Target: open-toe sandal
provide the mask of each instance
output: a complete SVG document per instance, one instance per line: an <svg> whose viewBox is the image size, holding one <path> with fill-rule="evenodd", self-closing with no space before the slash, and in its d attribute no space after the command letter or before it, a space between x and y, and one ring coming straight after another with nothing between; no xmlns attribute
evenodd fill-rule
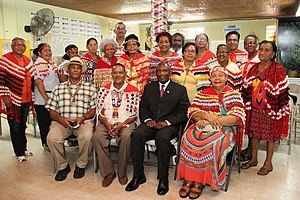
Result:
<svg viewBox="0 0 300 200"><path fill-rule="evenodd" d="M191 199L195 199L199 198L202 193L204 186L204 185L197 183L195 185L195 182L193 186L190 190L189 197Z"/></svg>
<svg viewBox="0 0 300 200"><path fill-rule="evenodd" d="M33 153L29 151L26 151L24 152L25 156L29 156L27 157L33 156Z"/></svg>
<svg viewBox="0 0 300 200"><path fill-rule="evenodd" d="M185 198L189 196L189 191L190 193L191 188L193 185L193 183L191 182L187 182L185 181L182 186L180 190L179 191L179 195L181 198Z"/></svg>
<svg viewBox="0 0 300 200"><path fill-rule="evenodd" d="M274 170L273 169L273 168L268 169L263 167L262 168L261 167L257 173L257 175L263 175L261 176L267 175Z"/></svg>
<svg viewBox="0 0 300 200"><path fill-rule="evenodd" d="M241 169L249 169L251 167L257 166L258 163L253 163L249 161L241 165Z"/></svg>
<svg viewBox="0 0 300 200"><path fill-rule="evenodd" d="M25 156L18 156L17 159L19 163L26 163L26 161L27 161Z"/></svg>

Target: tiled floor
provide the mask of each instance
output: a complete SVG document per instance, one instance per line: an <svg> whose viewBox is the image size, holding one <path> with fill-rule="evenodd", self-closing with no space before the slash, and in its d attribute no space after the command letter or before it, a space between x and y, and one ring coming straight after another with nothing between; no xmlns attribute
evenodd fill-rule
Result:
<svg viewBox="0 0 300 200"><path fill-rule="evenodd" d="M157 182L156 177L156 167L152 166L145 166L145 173L147 177L147 182L134 192L126 192L116 179L109 188L101 188L102 178L99 173L95 174L93 170L92 157L90 157L90 163L86 171L86 176L79 180L73 179L73 175L74 161L76 157L76 150L67 149L67 156L70 161L72 171L64 182L57 182L53 179L55 175L52 171L51 162L51 155L41 147L40 138L33 137L31 125L28 130L28 149L34 153L34 156L29 158L26 164L19 164L14 156L7 126L6 120L2 120L3 135L0 138L0 200L22 199L37 200L41 199L46 200L50 199L59 200L63 199L70 200L117 199L132 199L136 200L143 199L181 199L178 195L178 191L182 183L179 181L172 181L174 168L170 168L170 191L164 196L158 196L156 193ZM220 199L225 200L229 199L254 200L292 200L300 199L300 172L299 168L300 164L300 140L299 137L296 144L292 143L292 155L288 155L286 142L282 142L276 149L273 162L274 170L267 176L263 177L256 175L257 170L259 169L264 159L265 151L261 150L259 153L259 165L242 172L238 175L236 166L233 172L230 186L228 192L220 191L216 192L210 191L207 186L199 199L212 199L216 200ZM132 165L128 166L128 177L132 178Z"/></svg>

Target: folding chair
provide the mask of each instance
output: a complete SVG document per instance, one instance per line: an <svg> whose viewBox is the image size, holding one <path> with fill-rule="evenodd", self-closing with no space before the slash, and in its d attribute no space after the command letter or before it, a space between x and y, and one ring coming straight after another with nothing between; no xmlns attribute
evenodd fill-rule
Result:
<svg viewBox="0 0 300 200"><path fill-rule="evenodd" d="M240 148L238 148L240 144L240 141L238 141L234 147L233 150L233 155L231 159L229 170L226 173L226 177L225 188L225 192L227 192L229 186L231 174L232 174L232 170L234 165L235 157L235 155L237 155L238 165L238 173L242 172L241 171L240 165L241 167L240 155L241 151ZM175 169L174 175L174 179L175 181L177 177L178 163L179 165L180 153L181 134L179 138L179 141L177 141L177 153Z"/></svg>
<svg viewBox="0 0 300 200"><path fill-rule="evenodd" d="M34 137L37 137L37 120L35 110L34 112L30 106L29 113L27 118L27 122L29 125L30 121L30 117L32 114L32 124L34 131Z"/></svg>
<svg viewBox="0 0 300 200"><path fill-rule="evenodd" d="M288 150L288 155L291 155L291 138L292 132L293 120L294 122L297 106L297 97L291 98L293 97L288 97L290 98L289 102L290 106L290 113L289 130L287 142L288 147L289 145ZM299 121L300 123L300 120ZM296 135L296 132L295 133Z"/></svg>
<svg viewBox="0 0 300 200"><path fill-rule="evenodd" d="M156 149L155 140L150 140L146 142L146 150L148 161L150 158L150 146L152 149ZM178 138L174 138L170 141L171 145L173 145L174 146L176 150L176 154L173 157L177 155L177 151L178 147L177 148L178 144L177 146L178 142ZM172 160L173 165L175 165L175 162L176 164L174 157Z"/></svg>
<svg viewBox="0 0 300 200"><path fill-rule="evenodd" d="M95 151L94 149L92 150L93 158L94 172L97 173L98 171L98 167L97 156ZM52 164L53 172L54 174L57 170L56 161L53 155L52 156ZM64 155L66 156L65 146L63 143ZM70 140L77 140L77 138L73 138Z"/></svg>
<svg viewBox="0 0 300 200"><path fill-rule="evenodd" d="M292 134L292 129L294 129L294 143L296 143L297 131L296 133L297 127L297 123L300 123L300 100L299 102L300 96L300 85L294 84L289 84L289 89L290 87L289 93L291 98L293 98L293 108L291 105L291 116L290 123L291 123L289 139L291 139L290 135Z"/></svg>
<svg viewBox="0 0 300 200"><path fill-rule="evenodd" d="M34 136L35 138L37 134L36 125L37 125L36 120L36 115L33 115L33 119L32 123L34 130ZM0 115L0 136L2 136L2 119L2 115ZM28 122L29 116L31 112L30 111L27 119L27 123ZM4 118L6 119L6 117L3 117Z"/></svg>
<svg viewBox="0 0 300 200"><path fill-rule="evenodd" d="M170 141L171 145L173 145L175 149L175 155L172 155L172 165L176 167L175 168L177 167L178 159L179 154L178 154L180 146L179 138L181 137L182 128L182 124L181 123L179 129L178 134L178 138L176 137L171 140ZM153 150L151 151L155 152L156 147L154 138L153 140L148 140L145 145L146 146L146 150L148 161L150 158L150 146ZM177 171L176 169L175 171Z"/></svg>
<svg viewBox="0 0 300 200"><path fill-rule="evenodd" d="M291 139L292 129L294 130L294 143L296 143L297 131L297 123L300 123L300 114L299 110L300 108L300 104L298 100L298 98L296 104L291 107L291 116L290 123L291 121L290 132L289 139Z"/></svg>
<svg viewBox="0 0 300 200"><path fill-rule="evenodd" d="M96 151L93 149L94 165L94 169L95 173L97 173L99 168L98 161L98 159ZM111 152L110 146L114 146L118 147L118 145L115 138L112 138L110 141L109 148L109 152ZM113 160L114 162L116 161L114 160Z"/></svg>
<svg viewBox="0 0 300 200"><path fill-rule="evenodd" d="M1 121L2 117L0 113L0 136L2 136L2 119Z"/></svg>
<svg viewBox="0 0 300 200"><path fill-rule="evenodd" d="M175 163L174 179L175 181L177 177L178 167L180 156L180 151L181 137L182 136L181 131L179 137L179 138L177 142L177 149Z"/></svg>
<svg viewBox="0 0 300 200"><path fill-rule="evenodd" d="M232 156L229 169L226 173L225 189L224 187L225 192L227 192L229 185L232 172L233 167L234 165L235 159L235 155L237 155L238 161L238 173L242 172L241 171L240 165L241 167L240 162L240 153L241 151L239 147L240 143L240 142L241 141L237 142L233 149L233 156Z"/></svg>

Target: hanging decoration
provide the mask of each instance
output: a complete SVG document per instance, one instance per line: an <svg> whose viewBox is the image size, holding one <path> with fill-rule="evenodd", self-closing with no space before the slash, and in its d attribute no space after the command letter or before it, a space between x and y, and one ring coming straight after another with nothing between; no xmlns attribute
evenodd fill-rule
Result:
<svg viewBox="0 0 300 200"><path fill-rule="evenodd" d="M151 15L151 19L152 23L151 30L152 35L151 39L152 43L152 51L156 51L157 49L157 45L155 40L158 33L165 31L167 31L167 16L168 12L167 5L167 0L151 0L151 11L152 9Z"/></svg>

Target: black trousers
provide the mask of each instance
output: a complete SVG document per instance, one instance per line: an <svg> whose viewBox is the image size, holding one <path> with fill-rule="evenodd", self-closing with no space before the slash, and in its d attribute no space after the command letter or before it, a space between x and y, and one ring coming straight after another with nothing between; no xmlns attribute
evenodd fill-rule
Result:
<svg viewBox="0 0 300 200"><path fill-rule="evenodd" d="M157 147L158 166L158 170L157 179L167 179L168 177L169 163L170 157L171 145L170 140L178 136L179 127L175 126L168 126L161 129L152 128L148 127L145 123L143 123L137 127L131 135L131 142L132 156L134 168L134 175L141 178L144 174L143 159L144 161L145 144L147 140L155 139L155 143Z"/></svg>
<svg viewBox="0 0 300 200"><path fill-rule="evenodd" d="M51 121L50 113L49 112L45 107L44 105L34 105L37 116L37 120L40 132L41 140L43 146L46 145L47 147L47 136L50 129Z"/></svg>
<svg viewBox="0 0 300 200"><path fill-rule="evenodd" d="M13 111L14 109L14 114L12 115L7 115L7 118L10 130L10 134L13 147L15 155L17 156L21 156L25 155L25 151L27 150L27 139L25 134L27 118L29 113L30 102L27 103L22 103L20 108L14 105L12 107Z"/></svg>

